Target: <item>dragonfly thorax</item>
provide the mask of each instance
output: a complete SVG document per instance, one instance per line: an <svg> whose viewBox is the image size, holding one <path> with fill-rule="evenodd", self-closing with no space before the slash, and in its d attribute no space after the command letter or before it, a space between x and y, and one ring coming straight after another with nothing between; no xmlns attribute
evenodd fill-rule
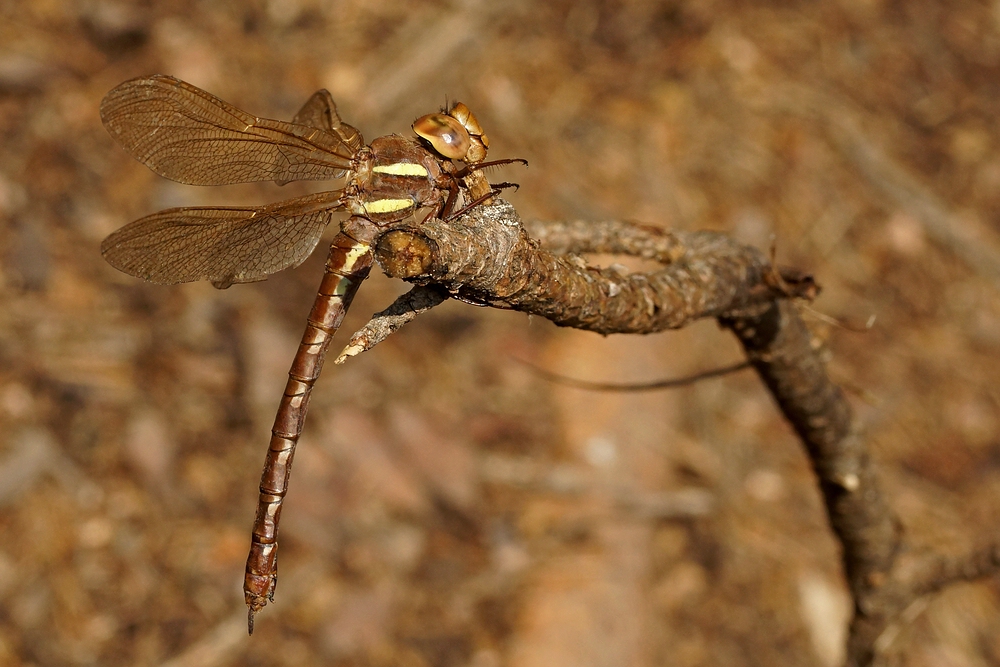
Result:
<svg viewBox="0 0 1000 667"><path fill-rule="evenodd" d="M357 162L348 191L355 193L348 197L348 205L352 213L363 217L377 224L386 224L403 220L419 208L443 205L447 187L451 180L450 162L444 161L419 143L398 135L392 135L374 139L367 154L357 156Z"/></svg>

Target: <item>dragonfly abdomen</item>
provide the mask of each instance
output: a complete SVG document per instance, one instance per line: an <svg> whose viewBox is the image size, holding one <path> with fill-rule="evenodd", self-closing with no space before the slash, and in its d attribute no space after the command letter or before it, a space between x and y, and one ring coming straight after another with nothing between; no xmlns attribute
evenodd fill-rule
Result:
<svg viewBox="0 0 1000 667"><path fill-rule="evenodd" d="M342 231L332 242L323 279L308 320L308 324L290 369L289 376L276 416L259 489L260 493L246 568L244 589L249 611L250 629L252 633L253 616L273 597L277 576L276 560L278 524L284 497L287 491L294 450L301 433L312 388L320 373L329 344L340 325L360 285L368 275L373 262L373 254L369 243L356 240Z"/></svg>

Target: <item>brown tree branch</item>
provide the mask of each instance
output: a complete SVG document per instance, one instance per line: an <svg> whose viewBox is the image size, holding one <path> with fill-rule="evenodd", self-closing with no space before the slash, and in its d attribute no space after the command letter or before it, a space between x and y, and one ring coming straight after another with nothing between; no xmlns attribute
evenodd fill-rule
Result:
<svg viewBox="0 0 1000 667"><path fill-rule="evenodd" d="M751 368L751 364L747 362L742 362L678 378L664 379L649 382L633 383L618 383L583 380L566 376L552 372L525 361L519 360L537 374L553 383L589 391L610 392L622 392L629 393L678 388L692 385L705 380L720 377Z"/></svg>
<svg viewBox="0 0 1000 667"><path fill-rule="evenodd" d="M349 358L370 349L387 338L391 334L423 313L448 299L448 294L439 288L431 286L416 286L393 302L388 308L373 315L370 321L353 334L347 345L334 360L334 364L342 364Z"/></svg>
<svg viewBox="0 0 1000 667"><path fill-rule="evenodd" d="M1000 573L1000 542L976 548L960 556L949 556L931 555L924 560L924 565L911 583L915 594L929 594L937 592L954 583L972 581Z"/></svg>
<svg viewBox="0 0 1000 667"><path fill-rule="evenodd" d="M759 317L725 318L721 322L737 335L755 368L806 447L818 477L832 526L843 544L846 574L856 601L868 587L884 581L899 545L898 531L894 517L879 489L867 449L852 423L852 411L842 391L830 381L808 331L793 304L780 300Z"/></svg>
<svg viewBox="0 0 1000 667"><path fill-rule="evenodd" d="M603 333L647 333L682 327L700 318L713 317L739 337L749 360L802 442L816 472L832 529L842 545L845 574L856 606L848 640L847 665L870 665L892 628L906 621L905 611L920 598L951 583L989 576L1000 570L1000 544L980 548L961 558L948 558L932 553L919 554L903 542L898 520L881 492L870 453L854 422L852 410L843 392L831 380L791 297L813 297L819 289L806 273L772 267L764 254L720 234L708 232L673 232L625 222L578 223L534 223L531 228L537 240L530 239L513 208L498 197L494 205L477 207L470 214L447 223L434 219L418 224L406 221L382 235L375 254L385 273L422 285L435 285L455 297L476 303L541 315L557 324ZM574 254L586 252L621 253L655 260L664 265L659 271L627 273L619 268L596 269Z"/></svg>
<svg viewBox="0 0 1000 667"><path fill-rule="evenodd" d="M816 285L794 274L792 283L775 274L763 253L714 232L667 233L656 228L605 222L606 226L629 226L633 237L628 243L595 243L571 246L582 251L610 251L615 248L629 248L631 253L670 261L660 272L627 274L616 268L598 269L589 266L579 257L546 251L528 236L512 206L498 197L495 205L477 207L468 215L448 223L433 219L419 224L403 223L381 237L375 252L385 273L420 284L437 284L458 298L495 307L511 309L542 316L560 325L603 333L649 333L682 327L700 318L752 313L768 307L775 298L813 294Z"/></svg>

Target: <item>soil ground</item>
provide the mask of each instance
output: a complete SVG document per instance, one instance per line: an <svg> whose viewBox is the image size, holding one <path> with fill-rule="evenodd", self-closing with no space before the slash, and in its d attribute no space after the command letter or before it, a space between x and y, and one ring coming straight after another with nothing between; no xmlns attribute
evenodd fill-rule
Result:
<svg viewBox="0 0 1000 667"><path fill-rule="evenodd" d="M869 330L861 334L806 314L829 354L831 374L849 390L893 506L914 543L955 551L1000 533L1000 4L914 0L613 2L599 0L410 2L307 0L280 2L6 0L0 4L0 597L0 665L359 665L450 666L835 665L849 612L838 556L805 455L757 379L748 371L668 393L587 393L545 381L520 361L578 378L627 383L684 375L738 361L737 344L710 321L677 333L602 338L511 313L447 302L344 367L328 366L314 394L283 517L280 585L248 640L240 585L259 476L274 410L322 270L323 252L265 282L218 291L207 284L157 287L115 272L98 254L102 237L131 220L169 206L265 203L310 191L303 184L196 188L167 182L128 157L105 133L97 112L102 95L127 78L159 72L183 78L257 115L289 119L312 91L325 86L366 138L408 132L411 120L457 98L472 107L490 136L492 157L526 157L531 167L507 167L490 178L521 183L509 197L525 219L633 219L677 229L715 229L777 253L779 262L813 272L824 288L815 310ZM886 646L887 664L935 667L1000 664L1000 581L959 586L918 606ZM350 332L407 288L378 274L364 285L343 328Z"/></svg>

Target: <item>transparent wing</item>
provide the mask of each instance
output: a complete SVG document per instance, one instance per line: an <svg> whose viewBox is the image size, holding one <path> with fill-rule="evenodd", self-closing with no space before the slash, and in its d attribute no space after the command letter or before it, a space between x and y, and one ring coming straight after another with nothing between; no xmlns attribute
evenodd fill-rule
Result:
<svg viewBox="0 0 1000 667"><path fill-rule="evenodd" d="M331 94L325 89L321 89L312 95L298 112L292 121L293 124L311 127L331 132L340 137L349 148L353 154L364 145L364 140L359 130L343 122L340 118ZM283 185L290 181L282 180L277 180L278 185Z"/></svg>
<svg viewBox="0 0 1000 667"><path fill-rule="evenodd" d="M262 280L272 273L298 265L311 254L335 211L343 207L340 191L319 193L260 207L196 207L168 209L128 224L105 239L101 247L101 253L112 266L130 275L158 284L170 284L208 279L217 287L224 288L232 284Z"/></svg>
<svg viewBox="0 0 1000 667"><path fill-rule="evenodd" d="M211 185L266 181L320 180L341 178L351 166L351 160L357 149L353 138L358 132L340 122L339 127L351 129L338 133L335 129L257 118L192 85L166 75L155 75L125 82L108 93L101 105L101 117L108 131L128 153L161 176L186 184Z"/></svg>
<svg viewBox="0 0 1000 667"><path fill-rule="evenodd" d="M320 89L312 95L299 111L293 119L292 123L322 129L335 133L355 152L365 144L360 132L354 127L343 122L340 118L331 95L326 89Z"/></svg>

